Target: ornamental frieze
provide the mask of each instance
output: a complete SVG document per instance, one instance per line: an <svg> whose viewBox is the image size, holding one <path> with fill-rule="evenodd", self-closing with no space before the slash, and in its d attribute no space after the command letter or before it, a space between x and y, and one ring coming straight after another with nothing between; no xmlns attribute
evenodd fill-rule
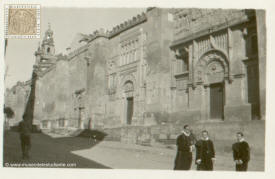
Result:
<svg viewBox="0 0 275 179"><path fill-rule="evenodd" d="M209 30L210 32L215 31L215 28L219 28L218 26L222 24L226 26L231 25L231 23L236 23L236 21L244 21L249 19L249 14L244 10L232 10L212 9L178 9L173 13L175 22L174 29L174 34L175 40L177 39L184 38L197 33L198 32L206 30Z"/></svg>

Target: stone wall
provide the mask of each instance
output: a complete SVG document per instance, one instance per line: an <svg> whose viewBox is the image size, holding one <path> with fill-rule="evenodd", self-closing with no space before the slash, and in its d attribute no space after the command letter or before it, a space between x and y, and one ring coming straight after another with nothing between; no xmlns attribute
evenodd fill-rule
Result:
<svg viewBox="0 0 275 179"><path fill-rule="evenodd" d="M257 82L258 78L257 73L252 77L247 71L248 65L256 64L258 61L256 49L252 50L252 45L258 42L252 42L251 37L256 33L255 15L254 11L249 10L193 9L182 9L174 11L175 19L174 39L171 48L175 53L172 59L172 67L171 71L172 87L171 99L174 112L184 112L188 117L190 113L193 118L198 118L202 120L211 119L229 120L233 121L238 120L245 120L258 119L257 112L257 108L259 104L258 99ZM221 98L222 111L218 117L212 115L215 107L211 106L213 100L211 97L212 88L214 84L220 84L223 90ZM256 87L247 86L253 81ZM194 111L199 114L193 115ZM254 89L256 92L251 92Z"/></svg>
<svg viewBox="0 0 275 179"><path fill-rule="evenodd" d="M173 23L169 17L171 10L154 8L147 11L145 15L140 16L129 23L125 22L112 30L108 36L96 33L85 36L85 44L79 47L62 59L57 57L56 63L37 79L35 115L36 120L52 122L46 128L89 128L103 130L109 134L106 139L145 145L153 145L158 142L174 144L176 136L181 132L181 125L190 124L197 136L202 129L209 130L211 138L217 141L220 149L229 151L231 145L234 140L236 131L244 131L253 148L263 152L259 146L264 146L264 121L251 121L251 106L248 102L247 91L246 64L255 57L250 56L250 37L256 30L255 19L249 19L251 15L250 11L236 10L208 10L188 9L178 11ZM209 85L223 81L225 94L224 120L209 120ZM132 124L127 124L127 97L134 97L134 108ZM19 92L12 103L21 114L23 93ZM188 53L188 64L178 63L184 52ZM132 86L127 89L125 84L131 82ZM60 120L64 119L64 125L60 127ZM265 71L262 63L260 71ZM187 71L178 71L179 67ZM212 64L212 58L216 63ZM259 131L257 137L255 131ZM263 79L260 84L264 84ZM265 87L260 89L265 91Z"/></svg>
<svg viewBox="0 0 275 179"><path fill-rule="evenodd" d="M245 10L227 9L229 10L221 9L174 9L174 21L175 19L174 28L174 36L175 40L185 38L191 39L201 34L210 32L214 31L225 25L232 24L232 25L240 22L248 20L249 16L253 13L253 10Z"/></svg>
<svg viewBox="0 0 275 179"><path fill-rule="evenodd" d="M30 86L31 85L20 82L18 82L13 88L6 90L5 95L5 107L10 107L14 112L14 116L12 119L8 119L10 127L18 124L22 119L25 109L26 104L30 90Z"/></svg>
<svg viewBox="0 0 275 179"><path fill-rule="evenodd" d="M106 136L106 140L113 140L120 141L126 143L132 143L142 145L148 145L152 146L161 144L168 147L169 146L175 148L177 136L181 133L182 128L184 124L189 124L191 128L197 139L201 139L201 133L203 130L207 130L211 139L214 141L215 147L218 152L232 152L232 145L236 140L236 133L240 131L244 133L245 138L248 142L251 148L252 153L258 155L264 155L265 151L265 139L265 121L252 121L248 123L243 121L233 122L223 122L211 121L203 122L197 121L195 122L183 120L178 123L170 123L145 127L143 126L129 126L121 128L115 128L103 130L109 135Z"/></svg>

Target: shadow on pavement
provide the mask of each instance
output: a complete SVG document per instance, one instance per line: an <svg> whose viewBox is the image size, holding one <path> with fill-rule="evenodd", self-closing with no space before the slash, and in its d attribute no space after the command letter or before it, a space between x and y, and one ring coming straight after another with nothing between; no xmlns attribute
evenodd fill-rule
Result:
<svg viewBox="0 0 275 179"><path fill-rule="evenodd" d="M53 163L74 164L71 166L67 166L70 168L101 168L103 169L110 168L94 161L81 157L72 153L72 151L86 149L91 148L101 141L94 142L96 141L89 139L91 138L76 136L78 137L73 137L53 138L42 133L32 133L31 140L31 145L32 145L30 153L30 159L24 161L21 157L21 151L20 144L19 133L12 131L6 131L4 134L4 141L3 164L5 167L7 162L8 164L19 163Z"/></svg>

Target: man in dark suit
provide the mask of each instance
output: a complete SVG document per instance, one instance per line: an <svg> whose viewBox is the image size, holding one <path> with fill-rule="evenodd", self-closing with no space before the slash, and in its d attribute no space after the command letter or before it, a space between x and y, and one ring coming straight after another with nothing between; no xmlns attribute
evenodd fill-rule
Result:
<svg viewBox="0 0 275 179"><path fill-rule="evenodd" d="M248 163L250 159L250 151L249 144L244 140L244 136L242 132L238 132L237 135L237 142L233 144L232 148L233 152L233 156L236 166L236 171L247 171L248 165Z"/></svg>
<svg viewBox="0 0 275 179"><path fill-rule="evenodd" d="M205 130L203 131L202 132L202 139L197 142L196 145L196 158L197 170L204 170L209 171L213 170L213 163L215 159L215 152L213 143L209 138L208 133L209 132Z"/></svg>
<svg viewBox="0 0 275 179"><path fill-rule="evenodd" d="M190 127L187 125L186 124L183 128L182 134L178 136L176 141L177 147L177 154L176 156L174 170L190 170L192 162L192 153L194 146L195 141L195 137L191 132Z"/></svg>
<svg viewBox="0 0 275 179"><path fill-rule="evenodd" d="M29 159L30 156L29 155L30 150L31 146L31 126L26 119L26 114L25 116L24 114L23 119L19 124L19 129L21 145L22 153L22 158L25 159Z"/></svg>

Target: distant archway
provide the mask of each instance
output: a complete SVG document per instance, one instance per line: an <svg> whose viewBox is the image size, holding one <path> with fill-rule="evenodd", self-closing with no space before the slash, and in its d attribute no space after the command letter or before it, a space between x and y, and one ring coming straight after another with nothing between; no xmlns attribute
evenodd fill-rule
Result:
<svg viewBox="0 0 275 179"><path fill-rule="evenodd" d="M123 87L126 98L126 122L129 126L132 122L134 107L134 86L132 81L126 81Z"/></svg>

